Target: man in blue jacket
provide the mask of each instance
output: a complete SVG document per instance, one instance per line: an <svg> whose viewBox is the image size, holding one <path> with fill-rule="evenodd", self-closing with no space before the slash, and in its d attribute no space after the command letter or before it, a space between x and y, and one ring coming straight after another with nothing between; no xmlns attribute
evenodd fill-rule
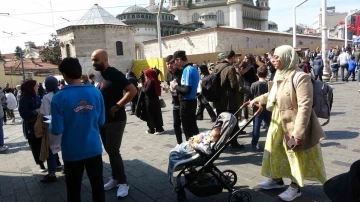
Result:
<svg viewBox="0 0 360 202"><path fill-rule="evenodd" d="M59 69L68 85L55 94L51 102L51 112L52 118L50 128L50 132L54 135L62 135L62 141L61 145L63 158L64 162L65 176L67 187L67 202L77 202L81 201L81 186L82 176L85 168L91 184L93 201L100 202L105 202L105 195L103 187L103 178L102 147L100 136L100 128L105 122L105 110L104 101L100 90L89 84L81 84L82 69L78 59L72 58L66 58L59 64Z"/></svg>

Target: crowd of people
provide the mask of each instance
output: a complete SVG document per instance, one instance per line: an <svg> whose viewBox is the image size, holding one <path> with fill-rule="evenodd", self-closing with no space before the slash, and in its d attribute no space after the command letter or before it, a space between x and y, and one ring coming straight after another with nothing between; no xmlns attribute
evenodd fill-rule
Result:
<svg viewBox="0 0 360 202"><path fill-rule="evenodd" d="M301 74L297 80L296 88L292 87L294 75L298 72L313 73L315 79L321 79L322 74L320 70L326 61L318 61L319 54L306 53L302 61L294 48L284 45L270 51L262 56L256 56L249 54L242 56L231 50L219 54L216 64L210 62L199 65L188 62L186 51L177 51L165 58L168 73L165 78L172 98L173 128L175 132L177 147L188 144L187 149L208 154L211 141L215 142L219 137L219 126L199 136L197 121L203 120L205 108L213 123L222 112L234 114L236 118L241 120L235 128L234 133L249 123L249 109L257 110L256 106L262 105L263 110L249 125L253 127L251 144L254 151L259 151L260 131L262 127L268 130L264 152L261 174L270 180L258 184L259 188L266 190L285 187L283 178L291 178L291 183L287 190L279 195L282 200L291 201L302 195L299 187L305 186L305 180L316 180L322 183L327 181L320 143L325 135L312 109L313 98L311 78L310 74ZM2 126L7 117L15 120L13 110L17 107L22 120L24 136L28 141L35 161L43 172L48 172L40 182L47 183L57 182L56 172L63 168L58 154L61 150L67 189L68 202L81 202L81 181L85 168L92 187L93 201L105 201L105 191L117 187L117 197L122 198L128 196L129 188L120 149L127 119L125 105L131 102L130 115L135 115L147 123L148 129L146 133L156 135L165 132L161 108L165 106L160 97L162 90L159 74L155 68L143 71L138 79L132 71L127 70L125 74L109 64L107 53L100 49L93 52L91 56L92 63L97 74L83 75L81 66L77 58L64 58L58 67L64 79L59 81L51 75L45 79L44 85L33 80L28 80L12 90L7 83L0 96L3 108L0 112L1 121L0 151L6 150ZM329 61L338 61L337 65L347 71L347 76L342 76L345 82L353 71L352 65L358 65L360 48L358 48L350 56L346 48L339 56L334 49L328 52ZM210 102L203 91L203 81L212 76L217 76L220 84L216 95L220 98ZM112 174L108 182L103 182L102 147L109 155ZM230 150L240 150L244 148L235 137L230 144ZM237 114L239 108L245 103L250 105ZM186 197L183 192L178 197L179 201L184 201ZM170 154L169 161L169 171L174 162ZM307 61L309 55L312 64ZM183 132L186 138L183 142ZM47 168L43 165L46 160Z"/></svg>

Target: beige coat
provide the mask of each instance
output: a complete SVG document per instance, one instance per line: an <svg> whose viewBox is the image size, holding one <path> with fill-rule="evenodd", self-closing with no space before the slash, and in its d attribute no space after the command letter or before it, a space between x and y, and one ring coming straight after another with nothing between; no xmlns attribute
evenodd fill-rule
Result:
<svg viewBox="0 0 360 202"><path fill-rule="evenodd" d="M296 71L303 71L299 69L297 69L286 73L284 81L278 81L278 93L276 98L282 120L282 126L286 142L292 136L303 141L301 145L297 146L295 150L307 150L318 144L320 141L326 137L316 115L312 109L313 101L313 87L311 81L310 76L306 74L301 74L296 81L296 92L292 81ZM262 95L254 99L262 104L266 104L269 93Z"/></svg>

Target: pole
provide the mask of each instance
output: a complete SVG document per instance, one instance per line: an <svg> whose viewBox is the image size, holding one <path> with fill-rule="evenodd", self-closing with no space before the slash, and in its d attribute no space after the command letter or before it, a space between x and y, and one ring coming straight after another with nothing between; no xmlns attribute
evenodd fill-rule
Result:
<svg viewBox="0 0 360 202"><path fill-rule="evenodd" d="M293 14L293 48L295 48L297 43L296 42L296 33L297 29L296 22L296 8L297 8L309 0L305 0L303 1L294 7Z"/></svg>
<svg viewBox="0 0 360 202"><path fill-rule="evenodd" d="M25 74L23 60L23 54L21 49L20 54L22 68L23 80L23 82L25 82Z"/></svg>
<svg viewBox="0 0 360 202"><path fill-rule="evenodd" d="M158 12L157 21L158 38L159 52L159 57L162 58L162 47L161 32L161 13L163 5L164 0L161 0L161 1Z"/></svg>
<svg viewBox="0 0 360 202"><path fill-rule="evenodd" d="M327 45L328 41L327 24L326 20L327 16L327 0L322 0L322 40L322 47L321 51L322 59L324 63L323 74L323 80L330 80L331 73L327 57L326 58Z"/></svg>
<svg viewBox="0 0 360 202"><path fill-rule="evenodd" d="M344 38L345 38L344 42L345 42L344 46L345 48L347 47L348 37L348 33L347 22L347 18L357 13L358 12L357 8L355 11L346 16L344 21L345 23L345 28L344 26L345 31L345 35Z"/></svg>

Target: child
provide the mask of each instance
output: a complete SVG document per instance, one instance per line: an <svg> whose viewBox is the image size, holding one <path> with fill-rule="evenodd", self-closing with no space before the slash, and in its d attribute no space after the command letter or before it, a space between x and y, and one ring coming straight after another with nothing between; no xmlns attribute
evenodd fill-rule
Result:
<svg viewBox="0 0 360 202"><path fill-rule="evenodd" d="M356 60L355 62L355 58L356 57L352 56L350 61L349 62L348 70L347 74L345 78L345 80L347 83L350 76L351 74L352 76L352 81L356 81L355 78L355 72L357 64Z"/></svg>
<svg viewBox="0 0 360 202"><path fill-rule="evenodd" d="M221 122L220 122L210 131L204 132L190 138L189 141L184 142L179 145L178 145L172 150L171 151L169 157L168 174L169 178L173 184L172 179L173 171L175 164L179 162L180 161L191 158L194 155L198 152L200 152L206 154L211 154L211 149L215 142L220 138L221 130Z"/></svg>
<svg viewBox="0 0 360 202"><path fill-rule="evenodd" d="M335 57L332 61L331 65L332 75L330 79L330 83L333 79L334 77L335 79L336 83L338 80L338 75L339 67L340 67L338 63L337 62L337 57Z"/></svg>
<svg viewBox="0 0 360 202"><path fill-rule="evenodd" d="M100 137L100 127L104 125L105 121L105 109L103 97L99 89L90 84L81 84L82 68L78 59L69 57L62 60L59 66L59 70L62 74L67 84L58 92L54 95L51 101L51 114L52 118L49 130L52 134L58 136L62 134L61 145L62 155L64 162L65 176L67 187L67 201L72 202L76 202L81 201L81 182L83 174L85 168L91 184L92 190L92 197L93 201L105 201L105 196L103 180L102 143Z"/></svg>
<svg viewBox="0 0 360 202"><path fill-rule="evenodd" d="M269 127L271 119L271 112L266 110L266 107L263 107L263 111L258 116L254 118L253 123L253 129L252 146L254 150L259 150L258 143L260 136L260 130L262 121L264 121L268 127ZM269 91L268 84L266 80L268 72L267 68L263 66L257 69L257 76L260 80L252 84L250 90L253 97L257 97L266 93ZM254 106L254 111L258 110Z"/></svg>

